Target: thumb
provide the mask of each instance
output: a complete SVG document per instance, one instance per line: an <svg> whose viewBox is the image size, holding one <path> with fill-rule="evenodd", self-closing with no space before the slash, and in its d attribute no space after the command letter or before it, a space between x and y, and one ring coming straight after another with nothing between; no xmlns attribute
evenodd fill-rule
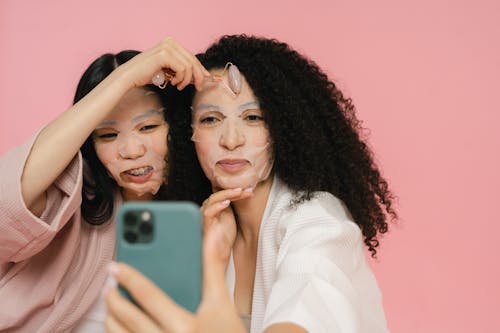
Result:
<svg viewBox="0 0 500 333"><path fill-rule="evenodd" d="M224 235L223 227L217 222L213 227L209 228L204 238L203 245L203 299L216 301L223 297L229 297L229 293L226 286L225 277L226 269L230 254L230 247Z"/></svg>

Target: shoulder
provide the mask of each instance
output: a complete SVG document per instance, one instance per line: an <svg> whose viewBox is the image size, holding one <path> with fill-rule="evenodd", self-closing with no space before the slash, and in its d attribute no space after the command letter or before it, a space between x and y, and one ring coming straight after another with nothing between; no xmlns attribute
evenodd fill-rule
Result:
<svg viewBox="0 0 500 333"><path fill-rule="evenodd" d="M332 194L327 192L315 192L311 199L297 203L293 203L293 197L288 190L288 195L281 196L281 204L282 208L279 220L279 228L282 232L288 230L288 231L299 228L311 228L317 226L322 226L326 228L332 228L341 229L346 232L355 233L360 232L359 228L353 221L352 217L344 203Z"/></svg>
<svg viewBox="0 0 500 333"><path fill-rule="evenodd" d="M326 192L315 192L310 200L307 200L299 203L294 206L291 206L287 213L288 213L290 219L299 217L302 219L315 220L319 219L320 220L326 219L334 222L351 221L352 218L345 205L342 201L330 193Z"/></svg>
<svg viewBox="0 0 500 333"><path fill-rule="evenodd" d="M343 202L332 194L327 192L315 192L310 200L306 200L298 203L294 203L295 193L283 182L276 178L271 191L268 217L266 222L268 231L274 234L273 239L279 247L284 241L306 238L310 239L319 236L328 234L330 238L335 238L340 241L343 239L349 243L358 245L361 241L362 237L361 231L357 224L353 222L351 215Z"/></svg>

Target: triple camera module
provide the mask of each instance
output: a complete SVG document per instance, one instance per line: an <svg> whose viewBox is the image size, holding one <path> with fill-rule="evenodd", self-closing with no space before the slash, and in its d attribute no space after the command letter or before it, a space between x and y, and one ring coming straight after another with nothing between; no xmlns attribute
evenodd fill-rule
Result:
<svg viewBox="0 0 500 333"><path fill-rule="evenodd" d="M151 212L146 210L140 211L130 211L126 213L124 217L123 232L123 236L125 240L129 243L135 244L140 243L149 243L152 241L154 232L154 221L153 216Z"/></svg>

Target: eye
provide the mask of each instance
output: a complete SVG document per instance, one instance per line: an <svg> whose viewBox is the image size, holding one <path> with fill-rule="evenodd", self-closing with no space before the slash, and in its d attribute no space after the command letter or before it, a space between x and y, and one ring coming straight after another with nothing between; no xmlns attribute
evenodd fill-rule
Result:
<svg viewBox="0 0 500 333"><path fill-rule="evenodd" d="M98 135L97 134L97 138L104 140L109 140L114 139L117 135L117 133L106 133Z"/></svg>
<svg viewBox="0 0 500 333"><path fill-rule="evenodd" d="M251 115L249 115L244 118L247 120L253 122L263 121L263 117L259 115L253 114Z"/></svg>
<svg viewBox="0 0 500 333"><path fill-rule="evenodd" d="M224 119L225 117L219 113L217 112L208 112L200 115L197 121L198 124L203 127L210 127L219 125Z"/></svg>
<svg viewBox="0 0 500 333"><path fill-rule="evenodd" d="M257 109L252 109L248 110L242 114L244 120L250 123L259 123L264 121L264 118L261 111Z"/></svg>
<svg viewBox="0 0 500 333"><path fill-rule="evenodd" d="M207 116L200 118L199 122L203 124L208 124L206 125L214 124L219 121L219 119L213 116Z"/></svg>
<svg viewBox="0 0 500 333"><path fill-rule="evenodd" d="M146 132L150 131L158 127L160 125L153 124L155 125L146 125L141 127L139 131Z"/></svg>

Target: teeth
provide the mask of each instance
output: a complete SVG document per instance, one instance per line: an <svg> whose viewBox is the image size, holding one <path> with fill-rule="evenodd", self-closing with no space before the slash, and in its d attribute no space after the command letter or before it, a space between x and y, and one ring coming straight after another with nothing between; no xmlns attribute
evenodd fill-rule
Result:
<svg viewBox="0 0 500 333"><path fill-rule="evenodd" d="M126 171L126 173L127 173L134 176L141 176L146 174L152 170L152 168L151 166L147 166L145 167L139 168Z"/></svg>

